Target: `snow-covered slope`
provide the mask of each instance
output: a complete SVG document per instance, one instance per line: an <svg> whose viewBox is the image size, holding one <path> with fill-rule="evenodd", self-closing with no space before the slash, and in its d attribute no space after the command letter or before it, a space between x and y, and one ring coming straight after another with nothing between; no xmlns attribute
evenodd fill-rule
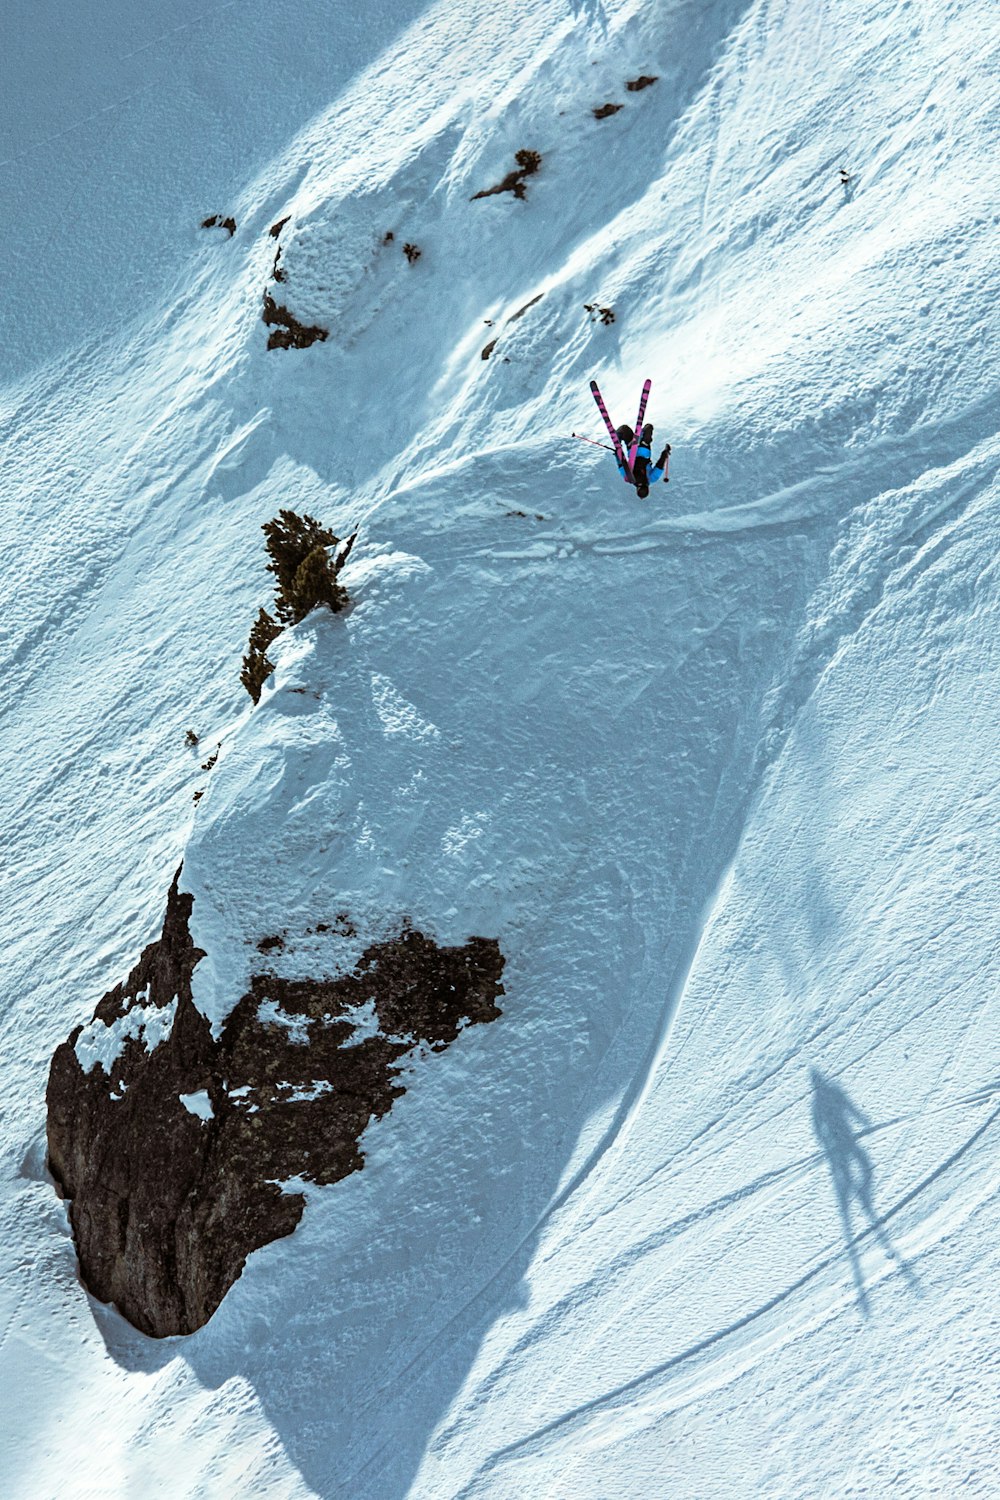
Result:
<svg viewBox="0 0 1000 1500"><path fill-rule="evenodd" d="M22 93L39 98L5 169L27 202L35 163L85 228L48 238L37 206L13 226L21 274L4 292L17 364L0 398L2 440L4 925L3 1470L15 1495L622 1496L994 1493L996 1086L1000 1049L990 978L997 944L997 406L995 22L983 5L730 3L401 5L358 25L289 12L222 7L208 19L240 43L241 86L220 99L216 43L178 0L150 47L86 52L86 101L27 21ZM497 936L507 961L503 1020L463 1035L364 1138L366 1170L312 1196L296 1235L256 1254L210 1324L188 1340L149 1342L80 1289L64 1211L44 1173L44 1084L50 1052L156 934L169 877L182 856L204 960L195 973L197 1003L218 1020L242 993L260 935L287 932L280 973L335 972L406 916L442 943ZM251 619L268 593L259 525L286 505L359 540L346 573L351 613L308 620L280 640L275 678L253 711L236 678ZM124 158L121 189L144 237L103 226L115 256L103 328L83 330L72 307L105 273L75 154L89 151L80 115L120 91L125 64L137 111L163 122ZM651 375L657 436L673 441L671 481L640 503L573 430L600 435L586 382L595 373L620 422ZM266 351L260 312L265 285L331 337L305 351ZM205 201L197 201L204 119L169 102L183 72L224 118ZM302 51L301 88L255 130L252 103ZM542 154L524 200L471 195L501 180L522 148ZM18 289L59 327L28 341ZM213 211L233 212L236 236L195 228ZM343 910L352 921L322 936L305 930Z"/></svg>

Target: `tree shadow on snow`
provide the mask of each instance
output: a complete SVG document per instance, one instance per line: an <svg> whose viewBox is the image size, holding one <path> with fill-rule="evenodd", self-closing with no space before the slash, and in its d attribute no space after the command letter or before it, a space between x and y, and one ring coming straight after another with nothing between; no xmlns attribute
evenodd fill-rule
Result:
<svg viewBox="0 0 1000 1500"><path fill-rule="evenodd" d="M811 1109L814 1132L827 1161L851 1266L858 1305L863 1317L870 1316L870 1306L859 1254L859 1241L870 1233L915 1290L919 1288L918 1280L908 1263L894 1245L874 1204L874 1166L861 1141L862 1135L873 1128L871 1120L853 1102L840 1086L814 1068L810 1072L813 1094ZM855 1220L861 1226L855 1231Z"/></svg>

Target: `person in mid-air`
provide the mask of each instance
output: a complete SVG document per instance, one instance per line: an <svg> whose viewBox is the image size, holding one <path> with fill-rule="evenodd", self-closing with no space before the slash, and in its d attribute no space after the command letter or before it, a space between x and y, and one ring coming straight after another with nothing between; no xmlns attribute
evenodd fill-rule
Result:
<svg viewBox="0 0 1000 1500"><path fill-rule="evenodd" d="M642 427L633 467L633 481L629 480L626 468L621 461L617 460L620 474L627 483L634 482L639 499L648 497L650 485L662 479L669 483L667 468L671 447L669 443L665 445L655 465L650 469L651 448L653 425L648 423ZM625 451L630 447L634 436L633 429L626 424L616 429Z"/></svg>

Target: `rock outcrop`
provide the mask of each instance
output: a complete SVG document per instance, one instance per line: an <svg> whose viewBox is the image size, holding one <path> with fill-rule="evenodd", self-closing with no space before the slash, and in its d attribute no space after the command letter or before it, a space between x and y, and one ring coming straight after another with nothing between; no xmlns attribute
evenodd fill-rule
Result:
<svg viewBox="0 0 1000 1500"><path fill-rule="evenodd" d="M442 948L412 928L366 950L353 972L335 979L286 980L258 973L215 1039L191 996L191 974L202 955L188 932L193 897L180 891L176 877L170 891L161 939L148 946L127 980L103 997L89 1026L77 1027L53 1055L47 1092L49 1168L67 1197L83 1280L98 1299L114 1302L133 1325L154 1337L193 1332L211 1317L253 1250L294 1230L304 1209L304 1196L278 1186L292 1177L327 1185L364 1166L359 1140L370 1119L384 1115L402 1092L397 1067L420 1044L440 1052L464 1026L497 1018L503 959L496 941L477 937L458 947Z"/></svg>
<svg viewBox="0 0 1000 1500"><path fill-rule="evenodd" d="M267 342L267 349L290 348L304 349L319 341L326 341L330 331L318 325L305 325L298 321L286 306L277 303L270 293L264 291L262 319L272 329ZM275 280L286 280L284 273L278 275L278 256L275 257Z"/></svg>

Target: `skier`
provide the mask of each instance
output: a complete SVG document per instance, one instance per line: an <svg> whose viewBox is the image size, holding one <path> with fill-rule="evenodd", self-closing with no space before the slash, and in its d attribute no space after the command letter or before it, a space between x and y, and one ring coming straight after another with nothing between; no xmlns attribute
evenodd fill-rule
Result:
<svg viewBox="0 0 1000 1500"><path fill-rule="evenodd" d="M650 484L662 479L668 481L667 467L671 448L668 443L663 448L655 466L649 469L653 424L644 424L643 419L652 383L647 377L643 385L635 429L626 425L615 429L596 380L590 380L590 389L614 446L614 452L619 471L625 482L636 487L638 498L648 498Z"/></svg>
<svg viewBox="0 0 1000 1500"><path fill-rule="evenodd" d="M668 483L670 478L666 472L671 445L666 443L654 467L649 468L653 425L648 423L642 427L633 467L634 478L630 481L626 467L621 458L616 455L616 461L622 478L626 483L633 482L639 498L648 498L650 484L658 482L661 478ZM617 435L626 453L630 447L634 436L633 429L626 424L617 429Z"/></svg>

